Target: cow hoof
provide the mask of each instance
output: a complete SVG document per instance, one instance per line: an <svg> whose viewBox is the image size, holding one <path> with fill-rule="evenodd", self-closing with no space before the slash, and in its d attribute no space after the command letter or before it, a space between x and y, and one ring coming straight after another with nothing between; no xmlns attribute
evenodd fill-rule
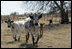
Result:
<svg viewBox="0 0 72 49"><path fill-rule="evenodd" d="M38 45L36 44L33 46L38 47Z"/></svg>
<svg viewBox="0 0 72 49"><path fill-rule="evenodd" d="M40 39L42 36L43 35L40 35Z"/></svg>
<svg viewBox="0 0 72 49"><path fill-rule="evenodd" d="M17 41L17 39L13 40L16 41Z"/></svg>
<svg viewBox="0 0 72 49"><path fill-rule="evenodd" d="M33 45L33 46L38 47L37 43L36 41Z"/></svg>

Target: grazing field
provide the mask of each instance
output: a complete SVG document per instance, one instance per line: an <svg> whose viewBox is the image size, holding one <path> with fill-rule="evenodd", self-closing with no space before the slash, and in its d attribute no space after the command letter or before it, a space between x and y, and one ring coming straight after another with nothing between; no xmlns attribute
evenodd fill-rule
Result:
<svg viewBox="0 0 72 49"><path fill-rule="evenodd" d="M46 21L41 21L39 22L44 22L45 23L44 28L44 30L43 37L39 40L38 45L37 47L33 46L32 47L32 42L31 35L28 42L25 46L25 35L26 34L22 33L21 40L20 42L15 42L12 37L12 31L11 33L10 28L7 28L7 24L5 23L1 23L1 48L71 48L71 24L60 24L56 23L58 24L54 23L50 26L48 25L47 21L45 22ZM71 19L70 20L71 22Z"/></svg>

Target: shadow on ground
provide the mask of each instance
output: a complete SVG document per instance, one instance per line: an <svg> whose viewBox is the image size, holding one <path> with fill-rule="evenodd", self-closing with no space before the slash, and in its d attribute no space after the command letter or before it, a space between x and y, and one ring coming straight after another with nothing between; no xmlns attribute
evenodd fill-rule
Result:
<svg viewBox="0 0 72 49"><path fill-rule="evenodd" d="M29 44L23 43L19 45L20 47L18 48L37 48L39 46L34 46L31 44Z"/></svg>
<svg viewBox="0 0 72 49"><path fill-rule="evenodd" d="M5 43L7 44L14 44L16 42L14 41L10 41L10 42Z"/></svg>

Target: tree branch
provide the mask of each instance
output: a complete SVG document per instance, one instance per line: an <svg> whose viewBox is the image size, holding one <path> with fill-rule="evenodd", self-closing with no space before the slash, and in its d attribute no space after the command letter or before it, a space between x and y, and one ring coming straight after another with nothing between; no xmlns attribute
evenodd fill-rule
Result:
<svg viewBox="0 0 72 49"><path fill-rule="evenodd" d="M55 0L54 2L61 11L61 8Z"/></svg>

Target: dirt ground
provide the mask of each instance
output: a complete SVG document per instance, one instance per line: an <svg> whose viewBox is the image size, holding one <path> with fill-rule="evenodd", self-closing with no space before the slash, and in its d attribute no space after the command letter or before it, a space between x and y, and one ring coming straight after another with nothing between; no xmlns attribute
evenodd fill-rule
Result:
<svg viewBox="0 0 72 49"><path fill-rule="evenodd" d="M44 28L43 37L39 40L38 45L37 47L36 47L32 45L32 42L31 35L27 44L25 44L25 35L26 34L22 33L21 40L20 42L15 42L12 37L12 33L8 27L7 29L7 24L5 23L1 23L1 48L71 48L71 24L53 24L50 26L46 24L45 26L44 24ZM46 23L47 23L47 22L46 21Z"/></svg>

